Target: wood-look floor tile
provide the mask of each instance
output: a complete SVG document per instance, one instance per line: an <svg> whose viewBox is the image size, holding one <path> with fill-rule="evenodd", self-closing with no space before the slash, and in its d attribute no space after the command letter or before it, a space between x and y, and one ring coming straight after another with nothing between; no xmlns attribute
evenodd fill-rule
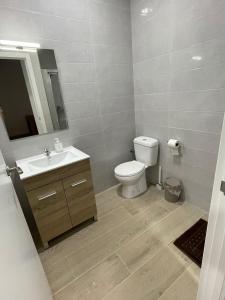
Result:
<svg viewBox="0 0 225 300"><path fill-rule="evenodd" d="M85 272L99 263L104 259L114 253L118 246L117 247L118 241L118 237L113 233L109 233L104 236L97 239L80 250L69 256L68 257L69 264L73 266L73 271L75 279L76 278L83 274Z"/></svg>
<svg viewBox="0 0 225 300"><path fill-rule="evenodd" d="M209 215L210 214L206 213L202 216L202 220L203 219L208 222Z"/></svg>
<svg viewBox="0 0 225 300"><path fill-rule="evenodd" d="M189 271L190 270L186 270L163 294L159 299L160 300L196 300L198 287L198 283Z"/></svg>
<svg viewBox="0 0 225 300"><path fill-rule="evenodd" d="M143 233L147 228L149 228L155 224L168 215L168 211L165 209L157 205L157 203L153 203L149 208L150 209L145 210L143 213L139 214L115 229L113 232L120 238L119 241L118 247L121 247Z"/></svg>
<svg viewBox="0 0 225 300"><path fill-rule="evenodd" d="M157 201L163 199L164 195L163 191L158 191L154 186L150 186L148 190L143 194L135 198L131 199L126 199L121 196L121 186L115 186L117 187L108 190L104 193L102 193L98 196L97 197L97 205L98 203L101 209L101 205L105 203L106 208L107 207L106 202L111 203L111 205L119 205L124 207L125 208L133 215L137 215L137 214L142 212L146 209L155 201ZM111 202L114 200L113 204Z"/></svg>
<svg viewBox="0 0 225 300"><path fill-rule="evenodd" d="M60 260L53 264L45 265L50 282L55 292L71 281L71 277L76 278L80 276L116 251L121 247L139 235L150 226L154 224L167 214L169 213L163 208L154 203L148 210L136 217L131 217L125 222L111 231L80 248L79 248L67 257ZM69 265L68 274L64 274L61 270L64 270L64 264L65 260Z"/></svg>
<svg viewBox="0 0 225 300"><path fill-rule="evenodd" d="M67 258L74 267L74 273L75 277L79 276L90 268L97 264L97 263L117 250L122 246L129 242L133 239L139 235L144 231L150 226L154 224L158 221L164 216L169 213L163 208L162 208L156 204L152 204L148 211L146 211L135 218L133 217L103 236L90 243L80 250L75 252Z"/></svg>
<svg viewBox="0 0 225 300"><path fill-rule="evenodd" d="M127 265L130 270L133 271L137 270L141 265L147 261L161 248L165 245L176 239L180 235L192 224L202 215L202 211L194 207L187 205L183 205L170 214L160 222L150 228L137 238L131 241L130 243L119 249L118 253L119 255Z"/></svg>
<svg viewBox="0 0 225 300"><path fill-rule="evenodd" d="M130 277L117 287L110 293L104 297L104 300L158 300L159 298L172 283L184 272L185 268L185 263L174 255L173 251L170 251L169 247L165 246L163 249L143 266L130 276Z"/></svg>
<svg viewBox="0 0 225 300"><path fill-rule="evenodd" d="M126 278L129 274L128 270L116 255L111 256L92 269L86 273L81 277L77 280L73 281L71 284L61 291L55 296L55 300L100 300L109 292Z"/></svg>
<svg viewBox="0 0 225 300"><path fill-rule="evenodd" d="M44 252L40 254L41 259L43 264L49 268L63 258L84 247L91 242L100 236L112 230L116 227L123 223L127 220L131 218L131 216L123 207L116 209L103 217L96 222L75 233L71 237L64 240L53 247Z"/></svg>
<svg viewBox="0 0 225 300"><path fill-rule="evenodd" d="M101 199L100 200L96 199L97 211L98 215L98 219L102 218L102 217L116 209L122 206L122 202L121 200L117 198L113 198L101 197Z"/></svg>
<svg viewBox="0 0 225 300"><path fill-rule="evenodd" d="M117 227L118 226L123 223L127 220L129 220L131 216L130 215L123 207L119 207L101 218L96 222L92 224L92 225L85 228L76 234L70 239L78 241L77 240L79 236L79 240L78 243L81 244L81 241L89 242L100 236L101 236Z"/></svg>
<svg viewBox="0 0 225 300"><path fill-rule="evenodd" d="M164 194L165 193L162 193L162 197L159 200L160 205L165 208L169 211L173 211L178 208L182 206L183 206L184 202L180 201L174 203L172 202L168 202L166 199L165 201Z"/></svg>
<svg viewBox="0 0 225 300"><path fill-rule="evenodd" d="M50 270L46 268L45 269L45 270L50 286L53 292L54 293L61 289L62 288L67 284L73 280L74 278L73 270L73 266L70 265L66 259L62 259L62 260L53 266L55 267Z"/></svg>
<svg viewBox="0 0 225 300"><path fill-rule="evenodd" d="M184 204L174 211L166 218L161 222L152 228L154 235L159 237L162 242L168 243L178 237L191 226L201 218L204 213L202 210L196 207L191 205L188 203L184 203Z"/></svg>
<svg viewBox="0 0 225 300"><path fill-rule="evenodd" d="M187 270L195 279L199 278L199 271L182 252L170 243L180 235L201 217L205 215L203 211L187 203L170 203L165 201L163 192L151 187L148 192L135 199L123 199L115 187L97 196L97 202L100 217L98 222L94 223L73 235L42 254L41 258L51 286L54 292L64 289L57 293L56 300L86 300L96 300L104 298L106 300L150 300L157 299L176 280L184 270L184 266L190 265ZM132 274L120 284L120 283L128 274L127 266Z"/></svg>
<svg viewBox="0 0 225 300"><path fill-rule="evenodd" d="M152 235L151 232L146 233L148 234L144 234L142 238L138 238L122 248L119 249L117 253L122 259L126 264L131 271L133 272L135 271L152 257L159 251L163 248L164 244L157 238Z"/></svg>
<svg viewBox="0 0 225 300"><path fill-rule="evenodd" d="M188 267L188 271L193 278L194 278L198 283L200 279L200 272L201 270L199 266L194 263L190 263L192 264Z"/></svg>
<svg viewBox="0 0 225 300"><path fill-rule="evenodd" d="M147 192L140 196L136 198L130 199L123 199L121 200L123 207L127 209L132 215L136 215L142 212L146 209L148 209L151 204L159 200L160 199L160 195L159 195L154 192L153 193L151 187Z"/></svg>
<svg viewBox="0 0 225 300"><path fill-rule="evenodd" d="M108 189L103 192L100 193L96 195L96 201L99 203L103 202L106 199L111 199L116 197L120 200L121 200L125 199L121 196L121 185L117 185L113 187Z"/></svg>

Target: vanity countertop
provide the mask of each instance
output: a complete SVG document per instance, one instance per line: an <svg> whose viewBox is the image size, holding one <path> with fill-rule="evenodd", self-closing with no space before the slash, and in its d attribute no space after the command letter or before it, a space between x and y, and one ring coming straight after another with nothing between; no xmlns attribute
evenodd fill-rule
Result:
<svg viewBox="0 0 225 300"><path fill-rule="evenodd" d="M46 154L42 154L34 156L19 160L16 161L16 165L21 168L23 172L20 176L21 180L22 180L53 170L71 164L90 158L90 156L72 146L64 148L63 152L58 153L52 150L49 157L46 156Z"/></svg>

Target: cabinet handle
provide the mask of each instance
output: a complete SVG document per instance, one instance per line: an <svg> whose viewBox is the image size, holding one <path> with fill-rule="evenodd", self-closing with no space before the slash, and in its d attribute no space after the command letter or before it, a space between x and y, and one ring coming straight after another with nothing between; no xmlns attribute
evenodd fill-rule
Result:
<svg viewBox="0 0 225 300"><path fill-rule="evenodd" d="M75 187L84 183L88 181L85 179L83 180L81 180L77 182L71 184L71 187Z"/></svg>
<svg viewBox="0 0 225 300"><path fill-rule="evenodd" d="M40 201L51 197L57 194L56 191L54 191L48 194L46 194L42 196L38 197L39 202Z"/></svg>

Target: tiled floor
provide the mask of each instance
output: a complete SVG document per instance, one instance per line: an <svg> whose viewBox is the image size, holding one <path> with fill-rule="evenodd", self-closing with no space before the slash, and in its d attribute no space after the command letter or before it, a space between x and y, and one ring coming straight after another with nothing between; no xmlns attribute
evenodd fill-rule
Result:
<svg viewBox="0 0 225 300"><path fill-rule="evenodd" d="M156 190L155 187L151 187L148 192L138 198L130 200L121 198L117 193L117 188L113 188L102 193L97 196L97 203L99 220L68 238L40 255L56 300L97 300L101 299L108 300L181 300L195 300L197 291L199 274L199 268L173 246L173 241L201 217L206 215L204 211L187 203L172 204L167 202L163 199L163 193Z"/></svg>

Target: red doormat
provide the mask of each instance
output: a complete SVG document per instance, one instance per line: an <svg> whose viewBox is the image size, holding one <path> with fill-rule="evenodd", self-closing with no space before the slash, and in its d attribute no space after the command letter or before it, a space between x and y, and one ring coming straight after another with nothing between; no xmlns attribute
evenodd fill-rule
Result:
<svg viewBox="0 0 225 300"><path fill-rule="evenodd" d="M200 267L201 267L204 249L205 240L206 236L207 226L208 223L205 220L201 219L196 223L184 233L177 239L175 240L174 245L177 247L185 254L194 262Z"/></svg>

